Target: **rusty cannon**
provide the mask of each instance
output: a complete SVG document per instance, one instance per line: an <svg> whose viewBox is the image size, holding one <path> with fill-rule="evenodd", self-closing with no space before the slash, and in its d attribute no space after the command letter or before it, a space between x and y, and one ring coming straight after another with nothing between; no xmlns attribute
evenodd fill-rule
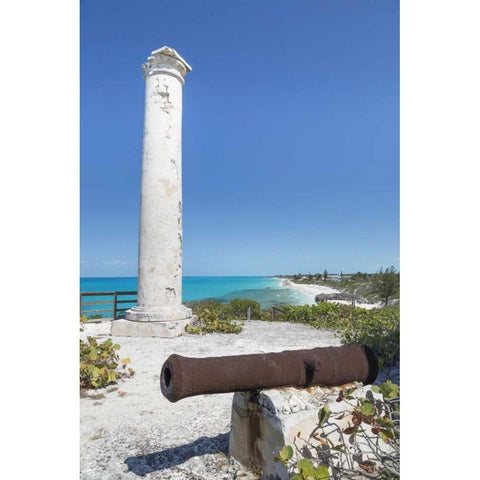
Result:
<svg viewBox="0 0 480 480"><path fill-rule="evenodd" d="M172 402L196 395L248 391L288 386L302 388L319 385L324 386L337 386L356 381L368 384L374 383L378 373L378 363L376 355L369 347L361 345L350 345L337 347L324 347L305 350L297 350L272 353L202 358L191 358L173 354L163 364L160 377L161 391L166 398Z"/></svg>

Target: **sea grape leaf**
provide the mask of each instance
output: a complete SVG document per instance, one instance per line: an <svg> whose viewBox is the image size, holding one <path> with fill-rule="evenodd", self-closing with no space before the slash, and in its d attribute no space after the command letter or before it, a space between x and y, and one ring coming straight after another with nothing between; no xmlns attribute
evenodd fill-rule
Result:
<svg viewBox="0 0 480 480"><path fill-rule="evenodd" d="M326 466L322 465L315 470L315 480L327 480L330 478L330 474L328 469Z"/></svg>
<svg viewBox="0 0 480 480"><path fill-rule="evenodd" d="M284 446L279 452L279 456L282 461L287 461L291 459L293 455L293 449L291 446L287 445L288 446Z"/></svg>
<svg viewBox="0 0 480 480"><path fill-rule="evenodd" d="M301 474L305 477L312 476L310 477L314 478L315 472L314 466L310 460L306 458L303 458L298 464L298 468Z"/></svg>
<svg viewBox="0 0 480 480"><path fill-rule="evenodd" d="M319 412L318 417L319 415L319 423L321 427L326 421L327 421L330 416L331 413L329 408L327 404L325 404Z"/></svg>
<svg viewBox="0 0 480 480"><path fill-rule="evenodd" d="M373 415L375 412L375 408L373 404L369 402L365 402L359 409L359 410L363 415L368 417L369 416Z"/></svg>
<svg viewBox="0 0 480 480"><path fill-rule="evenodd" d="M383 382L380 386L380 390L385 400L390 400L399 397L399 389L398 385L395 384L389 380L385 381L387 382Z"/></svg>

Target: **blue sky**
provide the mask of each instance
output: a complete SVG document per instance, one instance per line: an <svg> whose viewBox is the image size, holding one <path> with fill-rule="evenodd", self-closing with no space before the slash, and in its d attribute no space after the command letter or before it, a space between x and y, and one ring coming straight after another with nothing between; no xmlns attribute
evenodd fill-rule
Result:
<svg viewBox="0 0 480 480"><path fill-rule="evenodd" d="M141 65L153 50L167 44L177 50L192 67L183 91L183 175L184 275L262 275L303 272L376 271L380 266L399 265L399 9L397 0L209 1L165 1L81 0L81 178L81 276L136 276L144 93Z"/></svg>

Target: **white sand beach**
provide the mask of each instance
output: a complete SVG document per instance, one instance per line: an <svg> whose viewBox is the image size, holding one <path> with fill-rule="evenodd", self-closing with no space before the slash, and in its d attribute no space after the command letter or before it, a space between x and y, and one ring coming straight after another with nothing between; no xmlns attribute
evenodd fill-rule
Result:
<svg viewBox="0 0 480 480"><path fill-rule="evenodd" d="M340 291L329 287L311 284L299 284L295 283L290 280L286 279L282 279L282 286L289 288L296 289L300 291L308 300L308 304L315 304L315 296L319 294L325 294L340 293Z"/></svg>
<svg viewBox="0 0 480 480"><path fill-rule="evenodd" d="M330 287L313 284L299 284L295 283L290 280L286 279L281 279L282 285L284 287L298 290L306 299L306 304L316 304L315 299L316 295L321 294L328 294L339 293L342 291ZM378 308L382 305L381 301L376 303L356 303L356 306L361 308L368 309ZM328 300L331 302L343 304L350 304L350 302L345 300Z"/></svg>

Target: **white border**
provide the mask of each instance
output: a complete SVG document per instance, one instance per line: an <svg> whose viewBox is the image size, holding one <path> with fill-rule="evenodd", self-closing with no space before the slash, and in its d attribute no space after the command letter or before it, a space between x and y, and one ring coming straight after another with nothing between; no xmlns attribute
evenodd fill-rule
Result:
<svg viewBox="0 0 480 480"><path fill-rule="evenodd" d="M471 414L466 406L475 398L480 315L476 312L479 235L478 218L478 175L475 171L479 158L479 91L478 46L480 42L478 23L480 10L478 1L401 0L401 290L402 474L402 478L472 478L473 466L468 464L476 459L476 414Z"/></svg>
<svg viewBox="0 0 480 480"><path fill-rule="evenodd" d="M3 447L2 478L41 478L56 479L75 478L79 470L78 324L79 258L79 4L74 1L56 0L30 1L4 3L0 23L0 43L2 47L2 138L1 145L2 172L1 176L2 234L1 248L3 269L1 374L3 423L2 428ZM55 311L45 308L51 295L55 296Z"/></svg>

